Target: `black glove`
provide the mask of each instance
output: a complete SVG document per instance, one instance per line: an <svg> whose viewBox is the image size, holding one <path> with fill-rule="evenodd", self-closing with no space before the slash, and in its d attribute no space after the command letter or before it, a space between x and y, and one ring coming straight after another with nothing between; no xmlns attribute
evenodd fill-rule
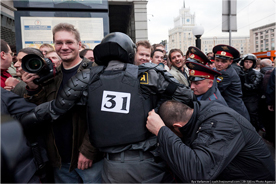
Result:
<svg viewBox="0 0 276 184"><path fill-rule="evenodd" d="M31 129L38 124L44 121L51 121L52 119L49 112L50 112L50 103L52 102L46 102L36 107L34 110L27 114L23 115L20 119L20 123L22 124L24 131L29 131L27 130Z"/></svg>

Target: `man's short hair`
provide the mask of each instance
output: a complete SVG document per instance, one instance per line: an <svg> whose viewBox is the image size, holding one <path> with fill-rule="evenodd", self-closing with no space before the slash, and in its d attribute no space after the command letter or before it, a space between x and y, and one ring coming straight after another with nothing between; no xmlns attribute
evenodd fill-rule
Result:
<svg viewBox="0 0 276 184"><path fill-rule="evenodd" d="M54 47L51 45L47 43L42 43L44 44L40 45L39 49L45 47L47 47L51 49L52 50L54 50Z"/></svg>
<svg viewBox="0 0 276 184"><path fill-rule="evenodd" d="M156 50L157 47L161 47L165 48L164 45L160 44L153 44L152 46L152 50Z"/></svg>
<svg viewBox="0 0 276 184"><path fill-rule="evenodd" d="M17 53L22 52L28 54L35 54L41 57L42 58L44 58L44 56L42 52L38 49L29 47L25 48L24 48L18 51L20 52Z"/></svg>
<svg viewBox="0 0 276 184"><path fill-rule="evenodd" d="M151 57L153 57L155 52L161 52L163 55L163 51L159 49L157 49L153 50L153 52L151 53Z"/></svg>
<svg viewBox="0 0 276 184"><path fill-rule="evenodd" d="M146 40L140 40L142 41L138 41L136 44L136 53L137 51L139 46L142 46L148 49L152 50L152 48L150 42Z"/></svg>
<svg viewBox="0 0 276 184"><path fill-rule="evenodd" d="M213 52L209 52L206 54L208 57L209 54L213 54Z"/></svg>
<svg viewBox="0 0 276 184"><path fill-rule="evenodd" d="M159 114L162 119L166 125L167 126L170 128L172 128L174 123L179 122L187 122L190 118L189 111L192 110L190 107L180 102L172 100L170 100L165 102L160 106L159 110Z"/></svg>
<svg viewBox="0 0 276 184"><path fill-rule="evenodd" d="M1 53L3 50L6 54L7 53L9 52L8 43L2 39L1 40Z"/></svg>
<svg viewBox="0 0 276 184"><path fill-rule="evenodd" d="M80 51L79 55L81 56L79 57L84 57L88 51L93 51L93 49L82 49L84 50Z"/></svg>
<svg viewBox="0 0 276 184"><path fill-rule="evenodd" d="M182 51L179 49L171 49L169 53L169 58L171 61L171 54L175 52L177 52L181 53L182 56L184 56Z"/></svg>
<svg viewBox="0 0 276 184"><path fill-rule="evenodd" d="M74 25L66 23L61 23L59 24L58 24L54 27L52 31L53 35L53 40L55 43L55 33L61 31L65 31L70 32L74 34L77 41L79 42L81 41L80 37L80 33L79 32L74 26Z"/></svg>

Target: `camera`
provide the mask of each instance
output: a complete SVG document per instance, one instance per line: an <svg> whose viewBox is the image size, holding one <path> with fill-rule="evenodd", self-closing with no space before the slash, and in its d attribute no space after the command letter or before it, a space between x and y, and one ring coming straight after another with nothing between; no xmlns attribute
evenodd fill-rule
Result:
<svg viewBox="0 0 276 184"><path fill-rule="evenodd" d="M22 58L22 69L27 72L30 73L35 73L41 77L33 80L35 81L32 81L36 84L40 84L49 79L55 76L56 72L56 69L54 65L50 59L46 58L42 58L39 56L35 54L28 54Z"/></svg>

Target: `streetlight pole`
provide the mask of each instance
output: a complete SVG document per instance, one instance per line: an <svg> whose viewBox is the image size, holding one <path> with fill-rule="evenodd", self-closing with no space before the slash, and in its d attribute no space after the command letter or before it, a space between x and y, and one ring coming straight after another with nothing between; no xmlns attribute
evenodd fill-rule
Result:
<svg viewBox="0 0 276 184"><path fill-rule="evenodd" d="M201 51L201 41L200 37L202 36L204 32L204 28L201 26L195 26L192 31L193 34L196 38L196 47L200 49Z"/></svg>

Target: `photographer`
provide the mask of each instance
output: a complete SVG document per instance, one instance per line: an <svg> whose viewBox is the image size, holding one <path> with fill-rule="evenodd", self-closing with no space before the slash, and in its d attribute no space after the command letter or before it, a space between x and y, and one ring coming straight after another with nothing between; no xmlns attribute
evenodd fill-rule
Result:
<svg viewBox="0 0 276 184"><path fill-rule="evenodd" d="M22 58L27 55L30 54L34 54L40 57L43 57L43 55L41 51L37 49L33 48L22 48L18 53L17 57L17 61L14 65L16 69L16 75L23 80L13 87L11 91L20 96L23 97L26 92L26 86L30 86L35 85L36 88L38 86L34 84L33 85L32 79L26 80L26 76L34 76L35 78L39 77L35 74L25 72L22 68Z"/></svg>
<svg viewBox="0 0 276 184"><path fill-rule="evenodd" d="M102 155L90 144L88 136L86 118L86 106L76 106L58 119L53 124L49 124L45 131L47 135L46 138L47 150L51 164L54 168L54 174L55 182L60 183L76 183L80 182L89 183L101 183L102 159ZM56 52L62 60L62 64L57 69L56 76L53 78L46 81L39 85L32 83L34 79L39 78L39 76L29 73L23 76L23 80L28 83L26 97L32 102L39 104L55 99L56 97L70 78L77 73L91 66L92 62L85 58L80 58L79 53L81 46L80 34L73 25L65 23L60 23L53 28L53 36Z"/></svg>

